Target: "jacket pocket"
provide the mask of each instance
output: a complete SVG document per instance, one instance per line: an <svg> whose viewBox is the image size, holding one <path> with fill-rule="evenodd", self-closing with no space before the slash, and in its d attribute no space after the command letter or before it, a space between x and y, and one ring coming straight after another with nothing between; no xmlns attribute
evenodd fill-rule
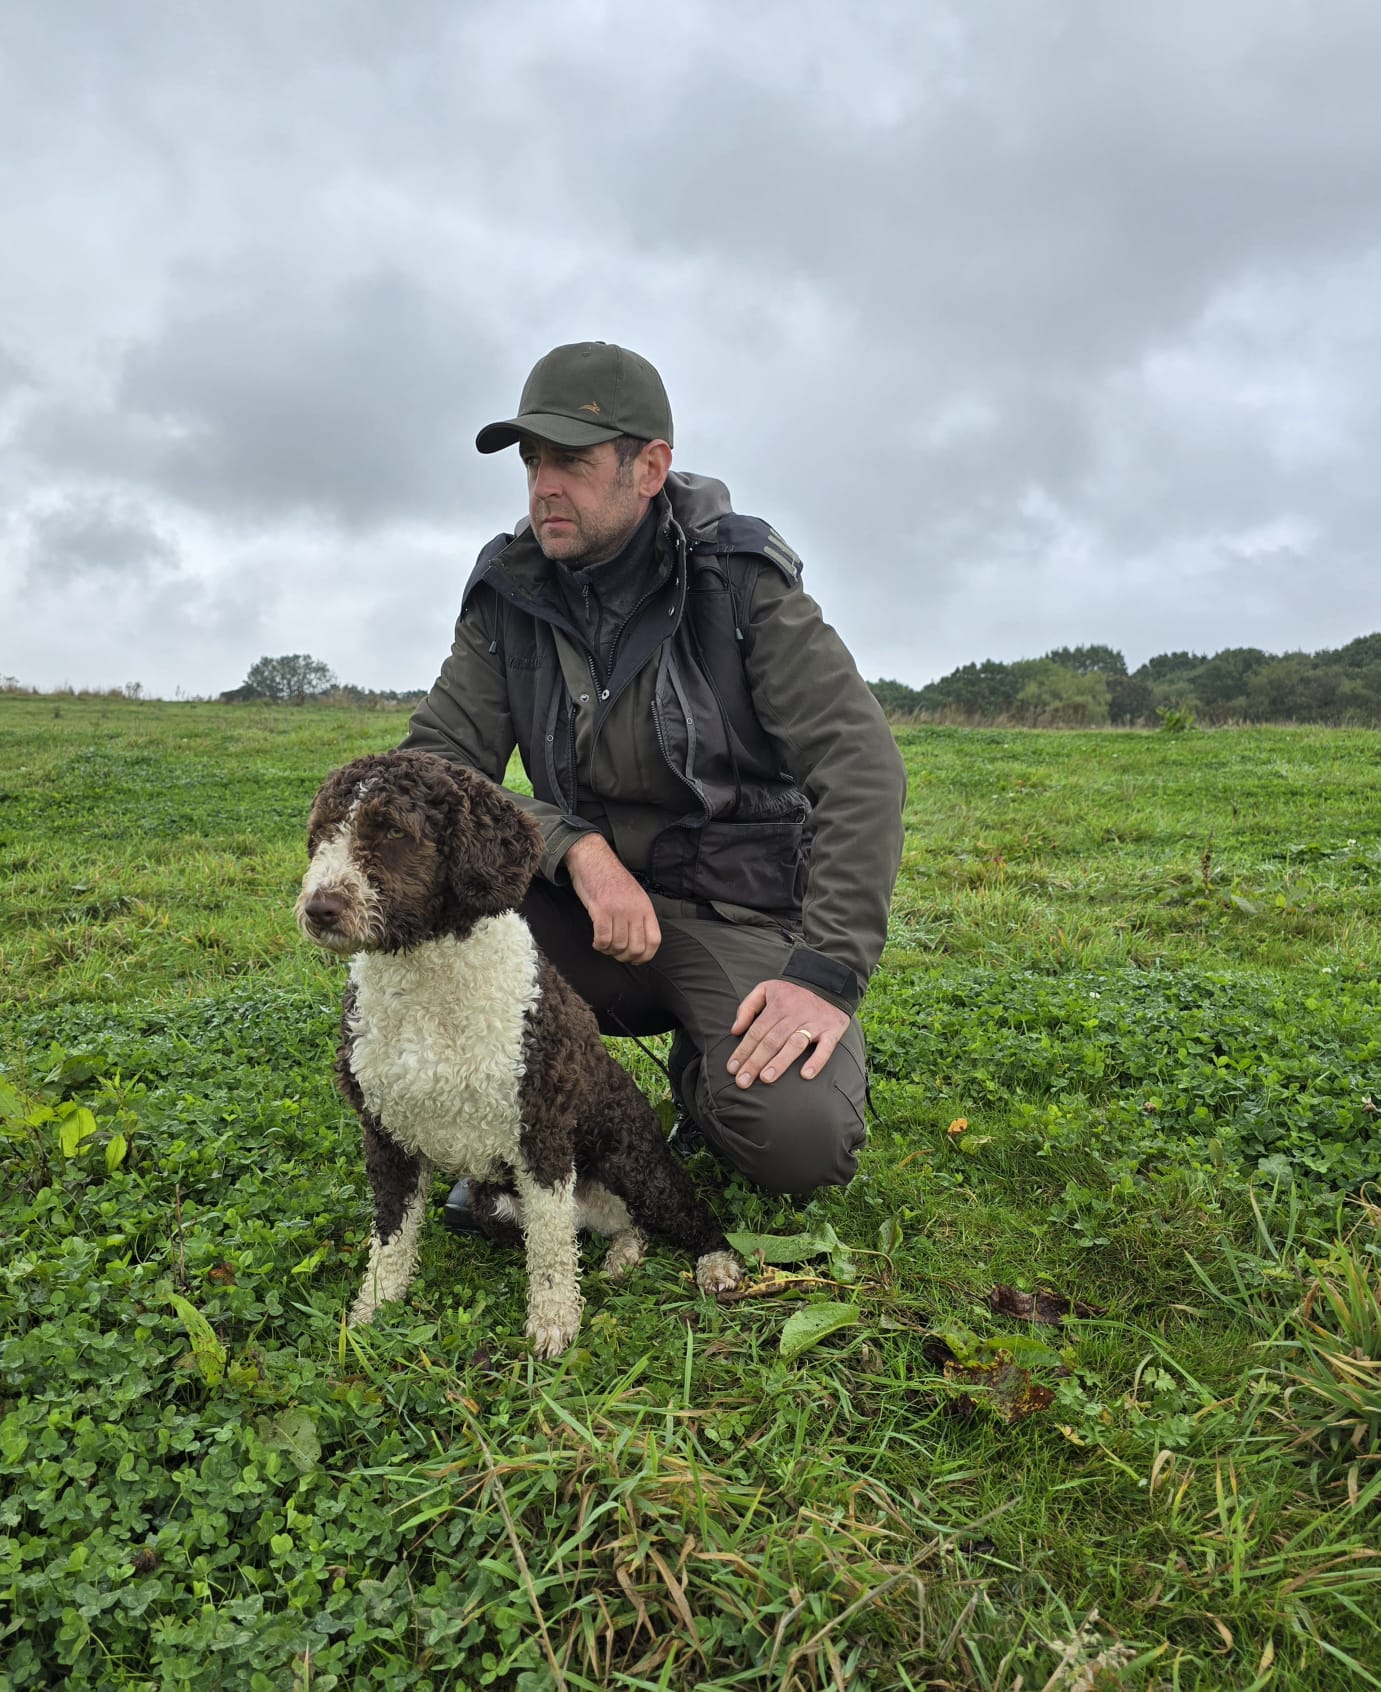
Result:
<svg viewBox="0 0 1381 1692"><path fill-rule="evenodd" d="M809 845L805 823L797 819L771 821L758 819L749 821L710 821L701 830L695 870L696 898L734 903L765 912L797 914L803 901L809 860Z"/></svg>

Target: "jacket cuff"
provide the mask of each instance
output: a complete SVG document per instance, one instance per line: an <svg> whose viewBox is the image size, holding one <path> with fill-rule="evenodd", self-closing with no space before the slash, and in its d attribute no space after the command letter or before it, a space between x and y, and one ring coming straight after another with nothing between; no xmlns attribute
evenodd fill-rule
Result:
<svg viewBox="0 0 1381 1692"><path fill-rule="evenodd" d="M781 972L782 978L794 981L807 987L829 1002L852 1015L856 1010L863 994L863 985L850 967L804 945L798 944L794 948Z"/></svg>
<svg viewBox="0 0 1381 1692"><path fill-rule="evenodd" d="M546 834L540 868L541 875L547 880L558 886L570 885L570 876L563 866L564 857L574 843L588 833L597 831L591 826L577 826L564 818L555 823Z"/></svg>

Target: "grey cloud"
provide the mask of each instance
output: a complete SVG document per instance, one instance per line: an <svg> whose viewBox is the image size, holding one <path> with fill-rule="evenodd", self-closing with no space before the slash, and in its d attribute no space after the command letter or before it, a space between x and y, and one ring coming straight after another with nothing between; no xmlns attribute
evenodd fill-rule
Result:
<svg viewBox="0 0 1381 1692"><path fill-rule="evenodd" d="M831 343L806 349L771 400L785 431L813 441L832 415L879 421L883 438L844 486L901 488L906 509L953 538L956 526L981 533L1035 485L1077 508L1103 485L1106 394L1155 351L1192 339L1217 300L1251 276L1310 278L1363 260L1375 247L1381 188L1381 115L1364 68L1381 50L1381 15L1342 7L1340 27L1321 33L1313 13L1266 17L1171 7L1133 13L1093 8L1056 12L965 9L948 88L909 100L886 130L823 122L763 64L722 69L735 124L702 126L700 146L664 159L666 194L628 197L625 226L673 242L686 204L712 203L745 283L776 273L788 285L806 269L835 316ZM1176 446L1172 412L1157 423L1141 400L1142 447L1199 484L1138 507L1126 498L1123 523L1241 521L1240 505L1320 494L1297 480L1286 486L1259 422L1244 411L1228 419L1210 457L1232 470L1225 482ZM993 414L992 427L948 448L924 438L947 404L975 393ZM925 63L930 17L916 8L886 51ZM673 93L684 125L695 124L696 95L684 84ZM1282 324L1260 325L1262 350L1278 344ZM765 362L760 347L742 349L750 367ZM888 450L897 434L912 436L902 453ZM1109 497L1136 493L1136 478Z"/></svg>
<svg viewBox="0 0 1381 1692"><path fill-rule="evenodd" d="M355 527L405 513L415 516L455 510L473 459L474 393L494 386L493 354L471 324L416 281L392 272L349 281L320 299L294 289L289 280L184 278L170 318L160 333L130 349L119 372L110 413L53 408L32 423L28 445L37 452L98 473L130 475L187 504L253 522L305 511Z"/></svg>
<svg viewBox="0 0 1381 1692"><path fill-rule="evenodd" d="M0 406L4 405L12 396L31 385L32 379L25 364L0 342Z"/></svg>
<svg viewBox="0 0 1381 1692"><path fill-rule="evenodd" d="M124 500L107 495L80 495L33 515L30 521L29 580L40 586L61 587L85 575L139 581L177 568L177 549L168 536L161 532L146 512Z"/></svg>
<svg viewBox="0 0 1381 1692"><path fill-rule="evenodd" d="M770 518L806 555L810 583L857 645L863 669L917 679L977 656L1083 639L1200 644L1287 643L1303 617L1372 618L1381 346L1374 310L1381 243L1381 106L1373 94L1381 14L1363 0L1319 7L1055 0L1038 7L799 0L729 10L705 3L631 12L606 0L554 11L546 0L283 7L255 0L217 15L154 0L121 10L78 1L0 17L0 190L18 214L17 260L0 279L0 323L30 371L62 370L11 405L16 454L0 480L27 500L77 475L155 512L166 534L191 521L211 575L227 542L322 524L386 548L419 519L458 545L513 519L521 480L473 454L474 428L511 405L530 359L554 342L592 333L635 344L663 365L678 414L678 463L727 477L741 506ZM389 564L341 545L339 575ZM267 607L262 649L294 649ZM1174 632L1191 615L1223 632ZM1298 556L1264 557L1283 533Z"/></svg>

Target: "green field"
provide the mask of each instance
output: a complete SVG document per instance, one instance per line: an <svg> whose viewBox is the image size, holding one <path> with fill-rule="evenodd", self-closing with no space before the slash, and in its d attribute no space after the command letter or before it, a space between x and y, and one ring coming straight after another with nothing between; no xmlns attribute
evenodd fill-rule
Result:
<svg viewBox="0 0 1381 1692"><path fill-rule="evenodd" d="M749 1299L706 1304L676 1254L657 1248L627 1286L605 1283L590 1245L581 1340L555 1365L527 1355L519 1258L432 1228L412 1296L361 1333L343 1328L369 1216L355 1121L328 1083L342 970L300 939L291 920L308 802L326 768L398 741L404 719L386 713L0 696L0 1238L0 1689L418 1687L1031 1689L1381 1687L1381 1193L1381 736L1319 729L1066 733L905 728L910 832L888 951L865 1006L877 1119L854 1186L794 1208L731 1183L716 1200L728 1227L768 1238ZM1063 1322L1028 1321L1016 1296L1043 1291L1074 1301ZM620 1045L652 1098L665 1090L652 1062Z"/></svg>

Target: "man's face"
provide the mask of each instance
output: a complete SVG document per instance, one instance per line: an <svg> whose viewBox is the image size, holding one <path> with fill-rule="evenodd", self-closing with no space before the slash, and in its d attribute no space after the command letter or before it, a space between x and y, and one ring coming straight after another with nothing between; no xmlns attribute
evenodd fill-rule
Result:
<svg viewBox="0 0 1381 1692"><path fill-rule="evenodd" d="M650 496L640 492L646 481L641 469L645 452L627 463L620 462L612 441L581 449L567 448L525 437L519 447L527 474L530 519L536 540L547 558L571 565L598 562L615 554L637 526L648 507Z"/></svg>

